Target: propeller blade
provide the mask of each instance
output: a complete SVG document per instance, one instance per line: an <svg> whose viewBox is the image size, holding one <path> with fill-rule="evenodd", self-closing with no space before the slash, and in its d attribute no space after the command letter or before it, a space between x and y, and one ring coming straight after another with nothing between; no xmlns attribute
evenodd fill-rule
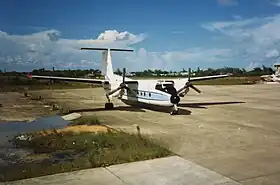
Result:
<svg viewBox="0 0 280 185"><path fill-rule="evenodd" d="M122 73L123 81L121 82L125 83L125 80L126 70L127 69L123 68L123 75Z"/></svg>
<svg viewBox="0 0 280 185"><path fill-rule="evenodd" d="M126 86L127 87L124 87L126 90L132 92L136 97L137 95L137 93L133 90L130 88Z"/></svg>
<svg viewBox="0 0 280 185"><path fill-rule="evenodd" d="M196 91L196 92L201 93L201 91L197 88L191 84L191 85L188 86L190 87Z"/></svg>
<svg viewBox="0 0 280 185"><path fill-rule="evenodd" d="M189 68L188 73L188 80L190 83L191 73L191 68Z"/></svg>
<svg viewBox="0 0 280 185"><path fill-rule="evenodd" d="M124 89L122 88L119 93L118 96L121 98L124 94Z"/></svg>
<svg viewBox="0 0 280 185"><path fill-rule="evenodd" d="M185 85L182 89L181 87L177 92L177 95L181 94L182 92L186 87Z"/></svg>
<svg viewBox="0 0 280 185"><path fill-rule="evenodd" d="M123 88L120 86L119 87L107 93L108 96L109 94L109 96L113 94L119 90Z"/></svg>

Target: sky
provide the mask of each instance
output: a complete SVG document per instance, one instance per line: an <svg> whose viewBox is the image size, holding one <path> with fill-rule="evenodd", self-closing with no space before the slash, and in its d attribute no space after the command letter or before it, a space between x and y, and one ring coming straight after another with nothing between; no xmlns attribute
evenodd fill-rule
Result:
<svg viewBox="0 0 280 185"><path fill-rule="evenodd" d="M30 0L26 1L14 0L2 0L0 8L0 69L8 71L29 71L40 68L52 69L52 67L59 69L101 69L101 53L97 51L80 51L80 47L97 47L126 48L133 49L135 52L112 52L113 69L126 67L128 71L138 71L146 69L179 70L190 68L195 69L200 66L200 69L227 67L237 67L249 70L262 65L273 67L273 63L280 63L277 58L280 54L280 0L172 0L153 1L149 0L135 1L124 0L120 1L108 0L104 1L98 0L69 1L63 0Z"/></svg>

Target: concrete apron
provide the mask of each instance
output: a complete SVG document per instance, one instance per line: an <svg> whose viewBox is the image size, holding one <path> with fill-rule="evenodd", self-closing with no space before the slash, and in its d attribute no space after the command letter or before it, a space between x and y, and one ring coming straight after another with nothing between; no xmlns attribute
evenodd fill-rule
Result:
<svg viewBox="0 0 280 185"><path fill-rule="evenodd" d="M129 184L134 185L196 185L240 185L240 183L234 181L213 171L207 169L189 161L178 156L172 156L163 158L143 161L114 165L104 168L96 168L77 171L58 174L34 178L27 179L5 183L0 183L0 185L4 184L17 185L21 184L36 185L41 184L60 185L64 184L71 185L77 185L75 184L84 185L94 184L103 185L125 185Z"/></svg>

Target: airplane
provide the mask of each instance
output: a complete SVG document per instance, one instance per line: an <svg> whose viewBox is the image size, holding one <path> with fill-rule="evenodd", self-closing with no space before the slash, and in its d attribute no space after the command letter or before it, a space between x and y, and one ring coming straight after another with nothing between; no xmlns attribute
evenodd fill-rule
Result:
<svg viewBox="0 0 280 185"><path fill-rule="evenodd" d="M280 74L274 73L276 74L268 75L262 75L261 78L263 81L272 82L279 82L280 84Z"/></svg>
<svg viewBox="0 0 280 185"><path fill-rule="evenodd" d="M179 115L178 106L180 106L180 97L184 97L188 93L190 88L194 90L198 93L202 92L191 83L194 81L208 80L210 79L223 78L233 75L231 74L227 74L210 76L198 77L191 77L191 71L189 68L188 78L166 79L147 79L135 80L126 77L126 70L127 69L123 68L122 76L114 74L112 64L111 51L133 52L135 50L129 49L105 48L82 48L79 50L87 50L102 51L102 60L104 79L76 78L65 77L47 76L43 76L28 74L27 76L30 78L41 79L58 80L79 82L88 83L99 84L103 86L107 100L105 104L105 109L114 109L113 98L117 98L124 103L131 106L136 105L150 105L157 106L170 107L171 109L170 115Z"/></svg>
<svg viewBox="0 0 280 185"><path fill-rule="evenodd" d="M280 84L280 64L275 64L274 67L276 67L276 71L275 74L269 75L263 75L259 77L264 81L271 82L279 82Z"/></svg>

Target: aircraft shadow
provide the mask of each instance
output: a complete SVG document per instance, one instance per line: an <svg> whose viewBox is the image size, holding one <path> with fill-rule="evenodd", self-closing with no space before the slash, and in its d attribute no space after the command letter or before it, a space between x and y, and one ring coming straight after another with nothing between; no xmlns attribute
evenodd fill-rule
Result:
<svg viewBox="0 0 280 185"><path fill-rule="evenodd" d="M204 106L219 105L234 104L239 104L244 103L246 102L236 101L226 101L224 102L212 102L196 103L180 103L179 106L180 107L198 108L206 109L208 108Z"/></svg>
<svg viewBox="0 0 280 185"><path fill-rule="evenodd" d="M133 105L135 106L119 106L113 107L115 108L110 110L103 108L98 108L80 109L71 109L66 113L72 113L77 112L75 113L82 112L90 112L107 111L120 111L137 112L147 112L146 110L151 110L153 111L167 113L169 114L171 110L171 108L169 107L165 107L147 106L141 107L137 106ZM181 115L190 115L191 113L191 111L184 109L178 108L180 116ZM145 110L143 109L147 109Z"/></svg>
<svg viewBox="0 0 280 185"><path fill-rule="evenodd" d="M80 112L88 112L107 111L114 111L118 110L119 111L138 112L146 112L146 110L149 110L158 112L167 113L169 114L171 110L171 107L165 107L153 105L132 105L130 106L117 106L112 109L112 110L103 108L99 108L79 109L71 109L67 112L69 113ZM178 107L179 113L179 115L191 115L191 111L183 108L197 108L206 109L208 108L204 106L218 105L233 104L237 104L244 103L246 102L236 101L229 101L225 102L214 102L194 103L183 103L179 104L179 109Z"/></svg>
<svg viewBox="0 0 280 185"><path fill-rule="evenodd" d="M106 111L117 111L115 110L122 111L137 112L147 112L144 110L139 108L126 106L117 106L115 107L114 108L114 109L97 108L81 109L72 109L68 111L68 113L81 112L91 112Z"/></svg>
<svg viewBox="0 0 280 185"><path fill-rule="evenodd" d="M168 113L169 115L170 111L171 113L172 107L166 107L154 105L146 104L142 105L131 105L131 106L140 108L140 107L144 109L153 111L157 112ZM191 111L189 110L184 109L180 108L178 108L179 114L180 115L190 115L191 113Z"/></svg>

